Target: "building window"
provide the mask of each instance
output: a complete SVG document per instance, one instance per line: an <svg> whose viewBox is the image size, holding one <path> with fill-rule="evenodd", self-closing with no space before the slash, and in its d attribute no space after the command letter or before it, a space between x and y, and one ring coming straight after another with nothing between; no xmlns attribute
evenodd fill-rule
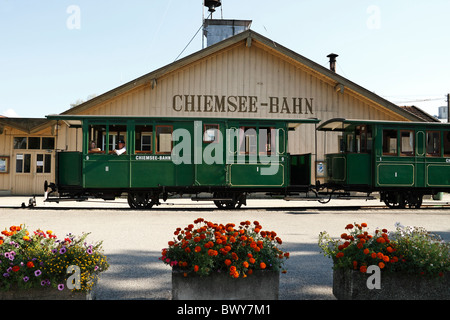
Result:
<svg viewBox="0 0 450 320"><path fill-rule="evenodd" d="M397 155L397 130L383 130L383 154L386 155Z"/></svg>
<svg viewBox="0 0 450 320"><path fill-rule="evenodd" d="M27 149L27 138L25 137L14 137L13 142L13 148L16 149Z"/></svg>
<svg viewBox="0 0 450 320"><path fill-rule="evenodd" d="M51 173L51 154L37 154L36 157L36 173Z"/></svg>
<svg viewBox="0 0 450 320"><path fill-rule="evenodd" d="M51 137L42 137L42 149L45 150L51 150L55 149L55 138Z"/></svg>
<svg viewBox="0 0 450 320"><path fill-rule="evenodd" d="M41 148L40 137L29 137L28 140L28 149L35 150L39 150Z"/></svg>
<svg viewBox="0 0 450 320"><path fill-rule="evenodd" d="M16 154L16 173L30 173L31 169L31 154Z"/></svg>
<svg viewBox="0 0 450 320"><path fill-rule="evenodd" d="M400 151L402 156L413 156L414 154L414 131L401 131L401 143L400 147L401 149Z"/></svg>
<svg viewBox="0 0 450 320"><path fill-rule="evenodd" d="M156 153L161 154L170 154L172 150L172 137L173 127L171 126L156 126Z"/></svg>
<svg viewBox="0 0 450 320"><path fill-rule="evenodd" d="M426 151L428 156L434 156L439 157L440 155L440 146L441 148L440 139L440 132L436 131L427 131L426 136L427 136L426 147Z"/></svg>
<svg viewBox="0 0 450 320"><path fill-rule="evenodd" d="M16 149L41 150L39 149L47 150L51 150L55 149L55 138L53 137L18 137L14 137L13 140L13 148Z"/></svg>

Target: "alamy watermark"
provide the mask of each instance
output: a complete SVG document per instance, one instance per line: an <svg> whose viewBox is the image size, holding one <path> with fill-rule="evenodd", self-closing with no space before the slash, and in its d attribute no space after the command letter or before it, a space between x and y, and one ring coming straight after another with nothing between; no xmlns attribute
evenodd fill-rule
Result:
<svg viewBox="0 0 450 320"><path fill-rule="evenodd" d="M366 20L366 24L368 28L368 29L373 30L380 29L381 27L381 10L379 6L375 5L372 5L368 7L366 11L369 15L368 19Z"/></svg>
<svg viewBox="0 0 450 320"><path fill-rule="evenodd" d="M258 164L262 165L260 169L260 175L276 175L280 167L279 162L280 158L278 150L280 141L280 134L279 129L269 128L261 128L257 130L254 128L230 128L225 130L225 141L221 130L217 129L210 129L205 131L201 121L194 121L194 125L193 136L191 131L181 128L174 130L172 136L172 141L178 142L173 148L171 153L172 161L175 165L186 164ZM203 146L205 140L209 142L204 148Z"/></svg>
<svg viewBox="0 0 450 320"><path fill-rule="evenodd" d="M79 6L77 5L71 5L67 7L66 12L66 13L70 15L68 17L66 20L66 27L70 30L81 29L81 10Z"/></svg>

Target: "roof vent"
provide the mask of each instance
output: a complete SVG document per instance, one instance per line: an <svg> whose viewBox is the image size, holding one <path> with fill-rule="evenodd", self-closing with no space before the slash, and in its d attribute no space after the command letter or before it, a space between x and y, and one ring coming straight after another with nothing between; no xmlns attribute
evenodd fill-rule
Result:
<svg viewBox="0 0 450 320"><path fill-rule="evenodd" d="M334 72L336 72L336 58L339 56L336 54L332 53L327 56L329 58L330 66L330 70Z"/></svg>

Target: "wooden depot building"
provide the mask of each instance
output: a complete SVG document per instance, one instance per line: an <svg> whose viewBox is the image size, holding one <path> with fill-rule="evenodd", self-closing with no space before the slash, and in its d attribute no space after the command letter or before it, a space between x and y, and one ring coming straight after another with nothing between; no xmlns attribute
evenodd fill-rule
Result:
<svg viewBox="0 0 450 320"><path fill-rule="evenodd" d="M326 68L287 48L251 30L249 21L223 20L205 20L204 32L208 40L206 48L126 83L62 113L66 115L83 115L189 117L199 119L203 117L281 119L316 118L324 121L333 118L408 121L439 121L434 118L396 105L336 73L334 67L336 55L330 53L330 68ZM82 130L69 128L72 123L42 119L4 118L0 120L0 194L25 195L42 195L44 180L55 181L55 150L81 151ZM313 161L323 161L325 153L338 151L338 133L316 133L312 124L305 124L290 132L288 151L292 154L314 153Z"/></svg>

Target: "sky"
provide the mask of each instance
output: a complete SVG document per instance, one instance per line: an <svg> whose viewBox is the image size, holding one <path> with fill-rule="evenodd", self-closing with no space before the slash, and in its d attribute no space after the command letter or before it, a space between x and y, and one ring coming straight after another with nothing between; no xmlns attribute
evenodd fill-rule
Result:
<svg viewBox="0 0 450 320"><path fill-rule="evenodd" d="M0 0L0 115L12 117L43 117L68 110L71 104L108 91L202 49L205 43L199 30L208 13L201 0L38 0ZM336 71L344 77L398 105L414 105L433 115L437 115L439 106L447 106L447 96L450 92L450 18L450 0L394 0L344 0L340 1L318 0L293 0L289 2L270 0L222 0L222 6L213 14L213 18L252 20L251 29L325 67L329 67L327 55L331 53L338 54Z"/></svg>

